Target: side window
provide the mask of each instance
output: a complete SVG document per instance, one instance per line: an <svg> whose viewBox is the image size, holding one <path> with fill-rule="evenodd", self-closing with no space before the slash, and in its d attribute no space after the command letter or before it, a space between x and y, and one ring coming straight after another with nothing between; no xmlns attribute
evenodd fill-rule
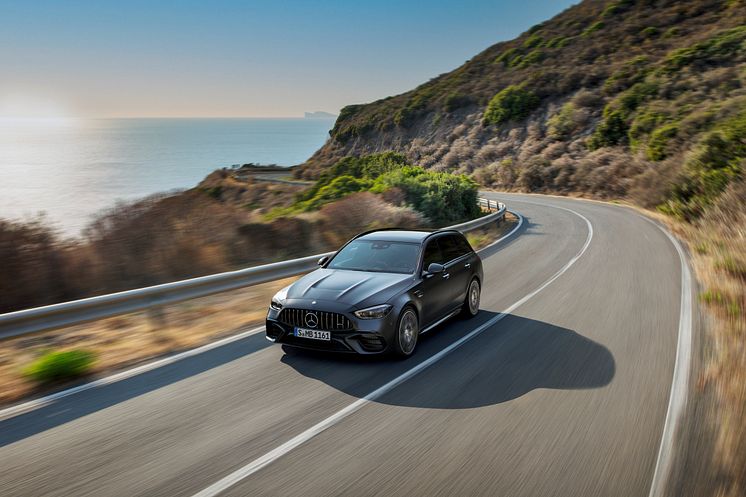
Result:
<svg viewBox="0 0 746 497"><path fill-rule="evenodd" d="M463 235L459 236L456 236L459 246L462 255L465 254L473 252L472 248L466 239Z"/></svg>
<svg viewBox="0 0 746 497"><path fill-rule="evenodd" d="M448 262L458 258L467 253L464 246L460 242L458 235L447 235L441 237L439 240L443 254L443 259Z"/></svg>
<svg viewBox="0 0 746 497"><path fill-rule="evenodd" d="M427 269L431 263L436 263L443 264L443 257L437 240L432 240L427 243L424 253L423 260L423 270L427 270Z"/></svg>

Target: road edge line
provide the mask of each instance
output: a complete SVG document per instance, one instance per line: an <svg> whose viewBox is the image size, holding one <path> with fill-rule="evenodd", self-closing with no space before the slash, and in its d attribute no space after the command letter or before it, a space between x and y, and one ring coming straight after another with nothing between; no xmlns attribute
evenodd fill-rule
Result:
<svg viewBox="0 0 746 497"><path fill-rule="evenodd" d="M693 320L692 277L686 254L679 241L664 227L652 220L637 213L641 217L661 230L671 242L679 256L681 267L681 294L679 324L677 343L677 349L669 399L662 435L650 489L649 497L663 497L668 482L673 462L673 452L674 440L688 400L688 391L693 343Z"/></svg>

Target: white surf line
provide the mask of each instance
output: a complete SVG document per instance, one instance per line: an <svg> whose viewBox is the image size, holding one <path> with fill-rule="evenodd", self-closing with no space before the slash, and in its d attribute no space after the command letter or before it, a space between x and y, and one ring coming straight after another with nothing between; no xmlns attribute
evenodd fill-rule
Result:
<svg viewBox="0 0 746 497"><path fill-rule="evenodd" d="M572 267L579 258L584 254L591 242L593 235L593 227L589 220L584 216L570 209L559 207L561 209L569 211L583 219L587 225L588 231L586 240L580 251L564 266L540 286L500 313L444 349L365 396L292 438L276 448L258 458L194 495L193 497L213 497L221 493L275 461L357 411L367 404L382 396L396 387L437 362L454 350L506 317L516 309L539 293Z"/></svg>
<svg viewBox="0 0 746 497"><path fill-rule="evenodd" d="M0 410L0 421L2 421L39 408L66 397L72 395L127 379L137 375L157 369L187 358L194 356L264 331L264 326L260 326L205 345L170 356L87 383L46 396Z"/></svg>
<svg viewBox="0 0 746 497"><path fill-rule="evenodd" d="M114 383L162 367L166 366L186 358L194 356L258 333L265 330L263 325L194 349L161 359L96 380L40 398L32 400L0 410L0 422L42 407L60 399L85 391ZM523 218L515 212L508 211L519 217L519 223L514 229L489 245L479 250L479 252L493 246L514 234L523 222Z"/></svg>
<svg viewBox="0 0 746 497"><path fill-rule="evenodd" d="M685 253L678 240L663 227L644 216L640 216L661 230L671 242L679 255L681 267L681 295L679 324L676 355L668 406L662 436L650 489L649 497L658 497L663 496L673 460L673 448L675 435L688 398L688 380L690 375L693 335L693 326L692 279Z"/></svg>

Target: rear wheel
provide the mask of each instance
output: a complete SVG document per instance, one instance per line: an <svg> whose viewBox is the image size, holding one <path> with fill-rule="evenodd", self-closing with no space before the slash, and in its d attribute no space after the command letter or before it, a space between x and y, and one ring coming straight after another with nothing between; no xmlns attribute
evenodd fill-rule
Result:
<svg viewBox="0 0 746 497"><path fill-rule="evenodd" d="M393 351L395 355L402 358L411 356L414 351L417 341L419 333L419 325L417 316L413 308L407 306L402 312L399 318L393 346Z"/></svg>
<svg viewBox="0 0 746 497"><path fill-rule="evenodd" d="M476 316L479 310L481 291L481 287L478 280L474 277L471 281L467 290L466 297L463 305L461 314L466 317L469 318Z"/></svg>

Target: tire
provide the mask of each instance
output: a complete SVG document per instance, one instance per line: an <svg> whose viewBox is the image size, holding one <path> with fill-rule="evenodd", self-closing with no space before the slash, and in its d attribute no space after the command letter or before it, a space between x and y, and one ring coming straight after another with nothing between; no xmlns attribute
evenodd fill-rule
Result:
<svg viewBox="0 0 746 497"><path fill-rule="evenodd" d="M465 300L460 314L467 319L472 318L478 314L481 294L481 286L479 282L476 278L473 278L467 288Z"/></svg>
<svg viewBox="0 0 746 497"><path fill-rule="evenodd" d="M392 346L392 351L395 356L399 358L405 358L412 355L416 346L419 333L419 323L417 315L415 311L411 306L407 306L402 311L399 317Z"/></svg>

